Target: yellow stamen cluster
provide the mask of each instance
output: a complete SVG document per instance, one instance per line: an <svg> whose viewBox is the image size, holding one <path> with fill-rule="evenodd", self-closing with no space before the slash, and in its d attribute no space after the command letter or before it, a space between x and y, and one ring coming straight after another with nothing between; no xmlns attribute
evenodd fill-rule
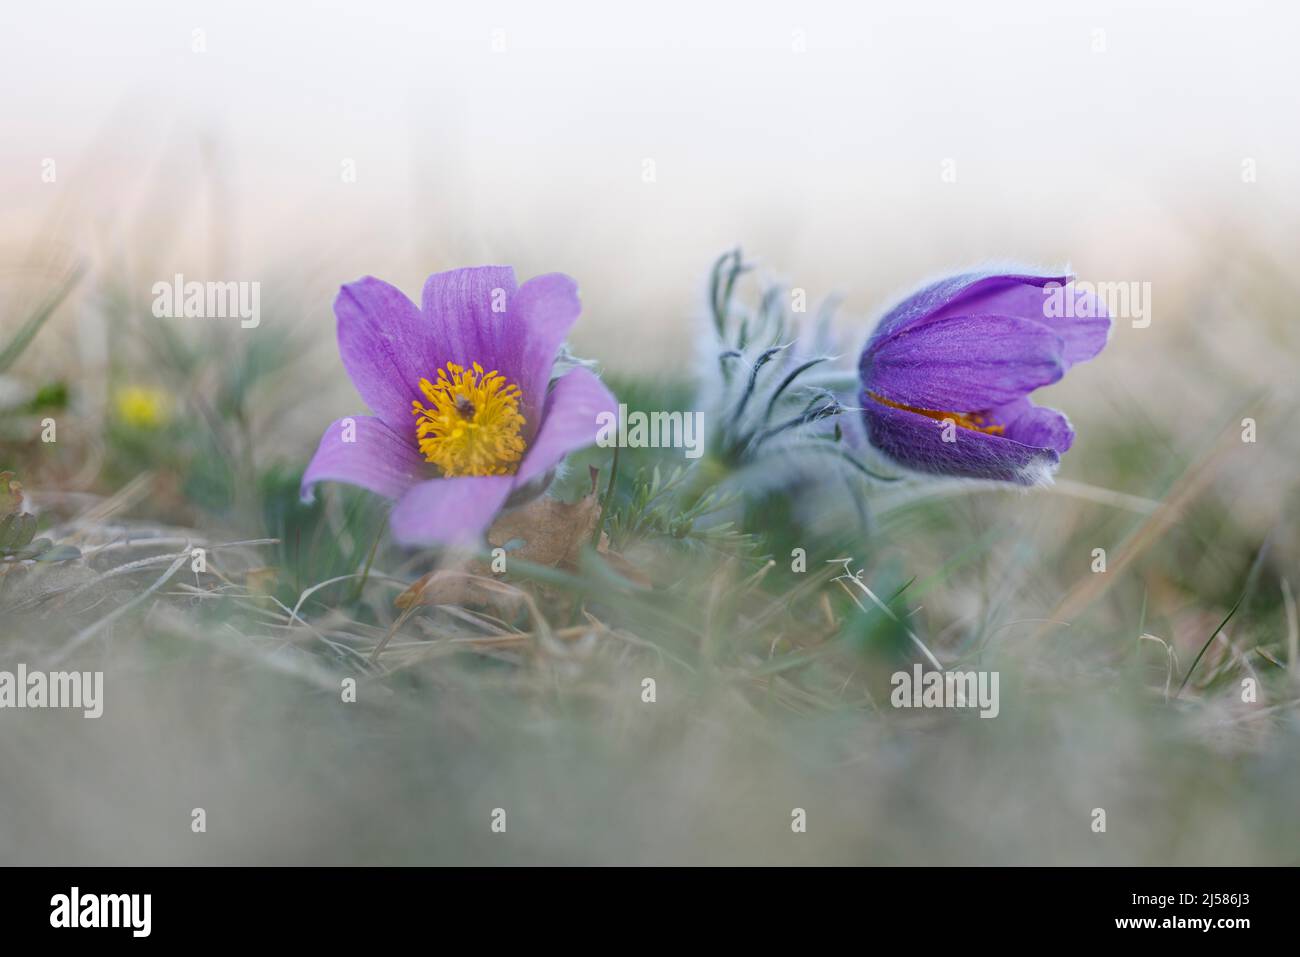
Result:
<svg viewBox="0 0 1300 957"><path fill-rule="evenodd" d="M1005 425L988 423L987 417L979 413L963 413L925 409L894 402L874 393L868 393L872 399L884 405L917 414L937 420L951 419L958 427L990 434L1004 434Z"/></svg>
<svg viewBox="0 0 1300 957"><path fill-rule="evenodd" d="M412 411L417 418L417 445L427 461L440 467L447 477L466 476L509 475L515 472L525 449L522 431L525 421L518 407L521 394L517 385L511 384L497 371L485 372L478 362L468 369L449 361L444 369L438 369L436 382L421 378L419 385L429 405L414 399Z"/></svg>

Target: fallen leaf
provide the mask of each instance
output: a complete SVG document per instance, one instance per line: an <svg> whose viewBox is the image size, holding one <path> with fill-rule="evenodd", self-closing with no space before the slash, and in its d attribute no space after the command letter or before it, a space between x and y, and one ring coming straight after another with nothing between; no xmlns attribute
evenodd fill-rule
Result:
<svg viewBox="0 0 1300 957"><path fill-rule="evenodd" d="M600 502L596 490L597 470L591 469L591 489L587 495L572 504L547 496L541 496L522 506L503 513L488 531L488 542L495 547L506 547L514 543L519 543L508 550L509 556L542 565L573 570L577 568L582 547L592 541L600 515Z"/></svg>

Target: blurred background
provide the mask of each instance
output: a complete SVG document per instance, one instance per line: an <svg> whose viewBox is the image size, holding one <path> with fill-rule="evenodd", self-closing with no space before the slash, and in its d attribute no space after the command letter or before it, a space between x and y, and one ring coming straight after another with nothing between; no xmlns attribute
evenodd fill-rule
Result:
<svg viewBox="0 0 1300 957"><path fill-rule="evenodd" d="M1168 283L1205 268L1207 243L1284 249L1300 196L1300 128L1293 122L1297 82L1290 48L1297 12L1272 3L659 3L631 14L598 3L340 4L145 2L125 10L78 2L6 10L0 61L7 98L0 154L0 219L10 282L32 241L68 243L137 283L178 271L246 278L296 289L299 320L328 330L332 294L342 281L373 272L414 290L430 271L481 262L512 262L523 275L561 269L580 279L587 309L579 341L616 366L673 363L707 263L738 241L811 297L838 291L863 315L920 277L990 258L1073 265L1083 277ZM1178 321L1178 301L1168 298L1160 320ZM41 181L47 159L57 163L57 182Z"/></svg>
<svg viewBox="0 0 1300 957"><path fill-rule="evenodd" d="M48 529L102 560L63 564L39 587L10 583L5 660L32 660L140 596L167 562L101 581L135 534L175 542L279 539L234 549L224 573L258 609L367 563L383 515L365 497L331 496L313 512L296 505L297 476L328 421L360 407L335 352L332 302L340 284L373 273L416 295L430 272L490 262L576 277L585 307L572 341L630 401L649 408L688 404L711 264L741 244L759 279L842 299L836 324L848 366L882 308L929 276L994 261L1070 267L1086 281L1151 283L1150 326L1117 320L1107 351L1040 396L1068 413L1080 433L1052 493L885 491L871 543L849 544L882 595L929 583L908 610L947 661L987 653L1010 687L1003 720L895 724L861 707L870 657L835 658L752 701L770 646L795 654L810 633L803 618L730 607L720 626L707 596L680 594L682 614L729 649L705 652L661 621L632 631L663 655L711 664L665 694L664 719L646 722L636 695L647 651L596 654L566 698L551 674L527 670L527 693L404 658L374 678L361 723L335 710L338 660L300 655L304 628L286 615L282 643L187 593L77 642L77 655L111 671L106 717L4 713L0 752L8 826L0 826L0 860L30 862L450 862L1297 863L1296 558L1300 556L1294 250L1300 215L1300 82L1293 49L1300 11L1277 3L661 3L628 9L595 3L189 3L7 5L0 17L0 344L37 315L41 331L0 375L0 469L16 469ZM150 313L152 284L175 275L262 283L261 326L160 324ZM372 646L394 620L382 573L408 582L419 563L381 549L366 596L332 586L303 605L315 627L348 620ZM1174 707L1165 701L1215 627L1244 595L1237 617ZM479 831L489 808L513 800L525 838L506 846ZM189 843L189 808L219 808L208 843ZM1098 542L1121 560L1103 587L1086 570ZM790 844L789 807L816 809L806 842ZM1270 689L1248 708L1238 693L1243 674ZM1112 833L1092 835L1087 813L1111 807ZM698 556L698 586L708 591L719 562ZM844 504L815 502L821 525L836 525ZM836 606L865 644L882 634ZM38 441L45 415L59 421L57 445ZM1238 439L1245 416L1258 421L1258 443Z"/></svg>

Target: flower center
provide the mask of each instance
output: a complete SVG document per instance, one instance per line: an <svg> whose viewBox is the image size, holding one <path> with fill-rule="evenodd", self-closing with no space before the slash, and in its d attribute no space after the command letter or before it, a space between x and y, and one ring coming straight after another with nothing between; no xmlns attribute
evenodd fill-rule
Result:
<svg viewBox="0 0 1300 957"><path fill-rule="evenodd" d="M957 426L974 431L1001 435L1005 430L1005 426L1000 424L986 424L987 420L984 415L977 413L963 413L924 409L891 401L875 393L868 393L869 397L878 402L889 407L914 413L937 420L951 419Z"/></svg>
<svg viewBox="0 0 1300 957"><path fill-rule="evenodd" d="M412 413L418 418L416 434L419 449L428 462L438 465L447 477L514 474L526 447L521 434L525 421L518 408L520 393L518 386L511 384L497 371L486 372L475 362L469 370L449 361L445 369L438 369L436 382L421 378L419 385L428 402L427 407L418 400L412 401Z"/></svg>

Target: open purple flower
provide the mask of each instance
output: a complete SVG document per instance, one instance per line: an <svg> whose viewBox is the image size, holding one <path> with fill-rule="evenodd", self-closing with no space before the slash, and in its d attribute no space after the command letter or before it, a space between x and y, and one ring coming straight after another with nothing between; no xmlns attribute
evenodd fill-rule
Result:
<svg viewBox="0 0 1300 957"><path fill-rule="evenodd" d="M302 479L302 494L309 499L316 482L336 481L362 487L396 501L390 520L395 539L410 545L469 541L483 533L514 490L543 478L566 454L595 442L599 413L616 411L616 400L595 375L583 368L572 369L547 390L556 354L581 309L574 280L560 274L542 275L518 287L511 267L487 266L433 274L425 284L420 308L393 286L369 276L342 287L335 302L339 352L355 388L375 415L344 418L329 425Z"/></svg>
<svg viewBox="0 0 1300 957"><path fill-rule="evenodd" d="M901 302L882 318L860 359L860 403L871 444L901 466L928 473L1033 485L1048 481L1075 436L1068 419L1057 410L1033 405L1027 397L1033 390L1059 380L1073 364L1095 357L1106 344L1111 323L1097 297L1069 286L1072 277L988 272L958 275L935 282Z"/></svg>

